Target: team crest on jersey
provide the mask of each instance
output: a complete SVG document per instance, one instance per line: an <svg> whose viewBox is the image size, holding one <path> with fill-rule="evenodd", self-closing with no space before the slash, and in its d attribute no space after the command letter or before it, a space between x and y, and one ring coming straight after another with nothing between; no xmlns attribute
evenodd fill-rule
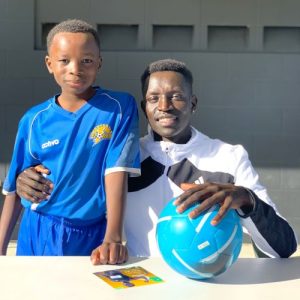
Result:
<svg viewBox="0 0 300 300"><path fill-rule="evenodd" d="M93 142L93 146L97 144L102 140L106 139L110 139L112 135L112 131L109 125L105 124L101 124L101 125L96 126L92 131L89 137Z"/></svg>

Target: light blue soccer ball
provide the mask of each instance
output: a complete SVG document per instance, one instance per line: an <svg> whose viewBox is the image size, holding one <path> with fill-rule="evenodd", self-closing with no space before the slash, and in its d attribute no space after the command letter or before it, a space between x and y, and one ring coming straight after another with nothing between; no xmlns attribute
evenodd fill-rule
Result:
<svg viewBox="0 0 300 300"><path fill-rule="evenodd" d="M199 216L195 219L190 219L187 214L194 208L191 208L181 214L176 212L176 207L173 205L174 197L166 206L160 214L156 230L156 238L160 252L163 258L170 267L179 273L189 278L198 279L204 279L216 276L226 271L238 258L242 244L242 229L239 218L235 210L230 210L218 225L213 226L209 223L217 213L220 207L216 205Z"/></svg>

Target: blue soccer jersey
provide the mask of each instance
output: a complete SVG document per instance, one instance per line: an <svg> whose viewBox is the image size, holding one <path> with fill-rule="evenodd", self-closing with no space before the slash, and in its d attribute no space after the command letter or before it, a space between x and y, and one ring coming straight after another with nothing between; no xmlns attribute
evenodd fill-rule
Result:
<svg viewBox="0 0 300 300"><path fill-rule="evenodd" d="M57 105L54 97L41 104L34 107L27 112L20 121L10 168L3 186L3 193L8 194L16 191L16 179L19 173L26 168L33 165L42 164L52 172L48 177L54 184L54 189L49 200L36 205L22 198L22 204L44 214L60 217L71 220L75 223L91 223L102 217L106 211L104 180L106 174L118 171L124 171L134 174L140 174L138 117L136 104L134 98L129 94L101 89L99 88L94 96L76 112L69 112Z"/></svg>

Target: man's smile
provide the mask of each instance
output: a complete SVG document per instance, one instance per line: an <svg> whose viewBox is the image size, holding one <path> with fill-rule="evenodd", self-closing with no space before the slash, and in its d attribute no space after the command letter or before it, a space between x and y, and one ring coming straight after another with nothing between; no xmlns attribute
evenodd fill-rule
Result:
<svg viewBox="0 0 300 300"><path fill-rule="evenodd" d="M177 118L176 116L172 115L161 115L157 117L154 119L162 125L165 126L170 126L174 124L176 122Z"/></svg>

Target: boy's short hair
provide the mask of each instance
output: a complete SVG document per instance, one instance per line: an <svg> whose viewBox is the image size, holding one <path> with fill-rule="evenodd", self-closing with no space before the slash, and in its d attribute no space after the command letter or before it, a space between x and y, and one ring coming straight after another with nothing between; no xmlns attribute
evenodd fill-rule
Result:
<svg viewBox="0 0 300 300"><path fill-rule="evenodd" d="M55 35L62 32L79 33L91 33L93 36L100 51L100 40L97 31L93 26L86 22L82 20L76 19L69 19L64 21L63 21L54 26L49 32L47 36L47 48L48 52L52 42Z"/></svg>
<svg viewBox="0 0 300 300"><path fill-rule="evenodd" d="M188 84L190 85L191 89L192 89L193 80L193 76L191 72L187 67L185 63L174 59L164 59L162 60L154 61L147 66L141 77L142 93L144 97L146 93L148 88L149 79L150 75L156 72L167 71L173 71L182 74Z"/></svg>

